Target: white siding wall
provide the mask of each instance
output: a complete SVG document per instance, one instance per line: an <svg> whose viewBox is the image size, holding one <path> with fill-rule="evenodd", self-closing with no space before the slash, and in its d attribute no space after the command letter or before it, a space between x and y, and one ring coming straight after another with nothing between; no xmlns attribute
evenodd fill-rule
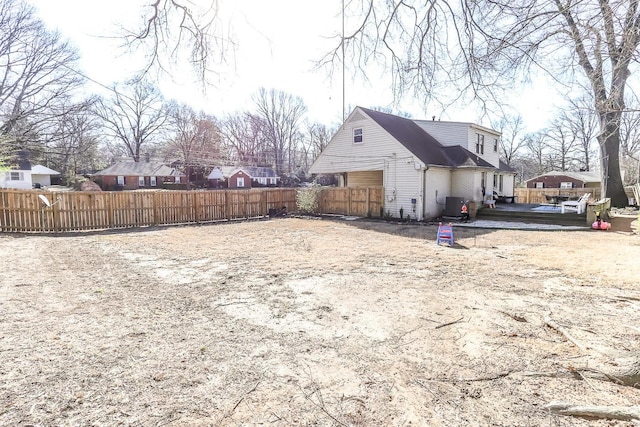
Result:
<svg viewBox="0 0 640 427"><path fill-rule="evenodd" d="M450 122L433 121L423 120L414 121L428 133L439 141L443 146L452 146L461 145L465 148L469 149L468 130L470 123Z"/></svg>
<svg viewBox="0 0 640 427"><path fill-rule="evenodd" d="M451 194L452 170L445 168L430 167L424 174L424 219L432 219L441 216L445 208L446 197Z"/></svg>
<svg viewBox="0 0 640 427"><path fill-rule="evenodd" d="M360 109L356 109L350 116L347 121L334 136L329 144L310 168L310 173L336 173L360 171L382 171L385 191L384 210L394 217L399 217L399 210L402 206L405 216L409 214L413 217L420 213L413 214L411 206L411 199L416 197L418 207L420 203L420 171L415 169L415 159L412 153L392 137L376 123L367 117ZM363 143L353 144L353 132L355 128L363 128ZM352 185L348 177L346 185Z"/></svg>
<svg viewBox="0 0 640 427"><path fill-rule="evenodd" d="M415 219L422 217L421 202L421 170L416 170L413 161L407 163L408 159L406 157L388 161L384 171L384 186L385 190L384 211L394 217L399 217L400 208L402 208L404 217L408 215ZM415 212L413 209L412 199L416 199Z"/></svg>
<svg viewBox="0 0 640 427"><path fill-rule="evenodd" d="M31 189L32 187L31 170L20 170L22 171L15 170L12 171L0 171L0 188L23 189ZM11 172L22 172L23 180L17 181L13 181L8 178L7 174Z"/></svg>
<svg viewBox="0 0 640 427"><path fill-rule="evenodd" d="M32 183L34 184L38 183L42 186L50 186L51 182L50 175L49 175L32 174Z"/></svg>
<svg viewBox="0 0 640 427"><path fill-rule="evenodd" d="M387 162L392 161L394 152L397 159L406 159L412 156L410 152L373 121L356 109L351 115L345 124L339 129L323 152L313 164L310 169L310 173L336 173L356 171L379 170L386 170ZM354 128L363 128L363 143L353 144L353 132Z"/></svg>
<svg viewBox="0 0 640 427"><path fill-rule="evenodd" d="M480 203L483 200L481 183L482 178L481 171L474 169L458 169L453 172L451 194L451 196L462 197L466 200L473 200Z"/></svg>
<svg viewBox="0 0 640 427"><path fill-rule="evenodd" d="M499 138L496 134L489 132L482 128L474 126L470 126L468 129L469 149L472 153L477 154L482 158L497 168L499 167L499 149L496 153L493 150L494 139ZM478 134L484 135L484 154L476 153L476 143Z"/></svg>

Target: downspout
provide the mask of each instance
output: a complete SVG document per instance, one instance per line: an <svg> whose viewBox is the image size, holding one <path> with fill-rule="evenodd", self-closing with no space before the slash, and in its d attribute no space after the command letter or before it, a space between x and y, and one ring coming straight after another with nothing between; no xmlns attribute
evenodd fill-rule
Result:
<svg viewBox="0 0 640 427"><path fill-rule="evenodd" d="M426 182L427 172L430 166L426 165L425 166L422 170L423 174L422 175L422 200L423 198L422 205L422 221L425 221L426 217L427 200L426 191Z"/></svg>

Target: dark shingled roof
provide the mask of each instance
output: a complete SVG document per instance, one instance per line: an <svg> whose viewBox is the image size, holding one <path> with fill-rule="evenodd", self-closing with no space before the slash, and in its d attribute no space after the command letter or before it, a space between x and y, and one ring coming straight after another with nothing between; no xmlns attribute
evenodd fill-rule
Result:
<svg viewBox="0 0 640 427"><path fill-rule="evenodd" d="M513 168L501 160L499 162L499 170L505 172L511 172L515 173L517 172L516 169Z"/></svg>
<svg viewBox="0 0 640 427"><path fill-rule="evenodd" d="M176 170L161 163L153 162L139 162L125 161L116 163L103 170L96 173L95 176L179 176L183 175Z"/></svg>
<svg viewBox="0 0 640 427"><path fill-rule="evenodd" d="M450 160L452 165L458 167L468 166L477 167L484 167L495 168L494 166L485 160L461 146L451 146L449 147L443 147L443 151L445 152L447 156Z"/></svg>
<svg viewBox="0 0 640 427"><path fill-rule="evenodd" d="M434 165L452 167L469 166L495 168L490 163L460 146L445 147L438 141L412 120L405 118L360 107L362 110L419 159L427 165Z"/></svg>

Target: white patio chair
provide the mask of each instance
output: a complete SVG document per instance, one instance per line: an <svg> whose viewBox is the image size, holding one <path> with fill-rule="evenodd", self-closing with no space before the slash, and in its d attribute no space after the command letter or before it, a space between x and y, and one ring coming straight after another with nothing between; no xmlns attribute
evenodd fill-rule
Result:
<svg viewBox="0 0 640 427"><path fill-rule="evenodd" d="M572 201L563 201L561 204L561 213L563 214L567 212L574 212L578 214L583 214L586 210L587 203L592 193L584 193L578 200Z"/></svg>

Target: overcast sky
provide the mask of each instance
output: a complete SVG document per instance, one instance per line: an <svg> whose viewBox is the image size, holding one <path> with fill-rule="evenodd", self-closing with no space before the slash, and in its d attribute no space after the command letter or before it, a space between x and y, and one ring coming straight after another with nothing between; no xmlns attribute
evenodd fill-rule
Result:
<svg viewBox="0 0 640 427"><path fill-rule="evenodd" d="M261 87L278 89L302 98L307 106L309 119L329 125L339 123L342 115L342 80L339 74L330 80L324 71L313 71L314 63L334 45L328 37L338 34L341 28L340 12L341 0L304 1L298 0L230 0L220 2L222 22L228 23L238 44L235 53L218 77L211 78L215 86L208 88L205 95L190 73L174 73L173 80L165 79L159 85L166 97L186 103L220 117L232 112L252 109L251 96ZM118 49L119 41L111 38L119 25L135 28L140 20L141 5L150 3L143 0L111 0L107 2L95 0L28 0L38 8L40 17L53 29L57 29L80 50L82 72L92 79L106 86L131 78L135 69L135 61ZM388 81L372 72L369 82L347 80L345 96L348 114L348 106L380 107L390 106L393 100ZM549 94L541 87L525 90L518 96L530 130L542 126L549 113ZM439 111L425 113L420 107L407 101L394 109L410 112L414 118L430 118L433 114L445 120L481 122L476 111L455 109L443 113ZM102 89L94 85L96 93Z"/></svg>

